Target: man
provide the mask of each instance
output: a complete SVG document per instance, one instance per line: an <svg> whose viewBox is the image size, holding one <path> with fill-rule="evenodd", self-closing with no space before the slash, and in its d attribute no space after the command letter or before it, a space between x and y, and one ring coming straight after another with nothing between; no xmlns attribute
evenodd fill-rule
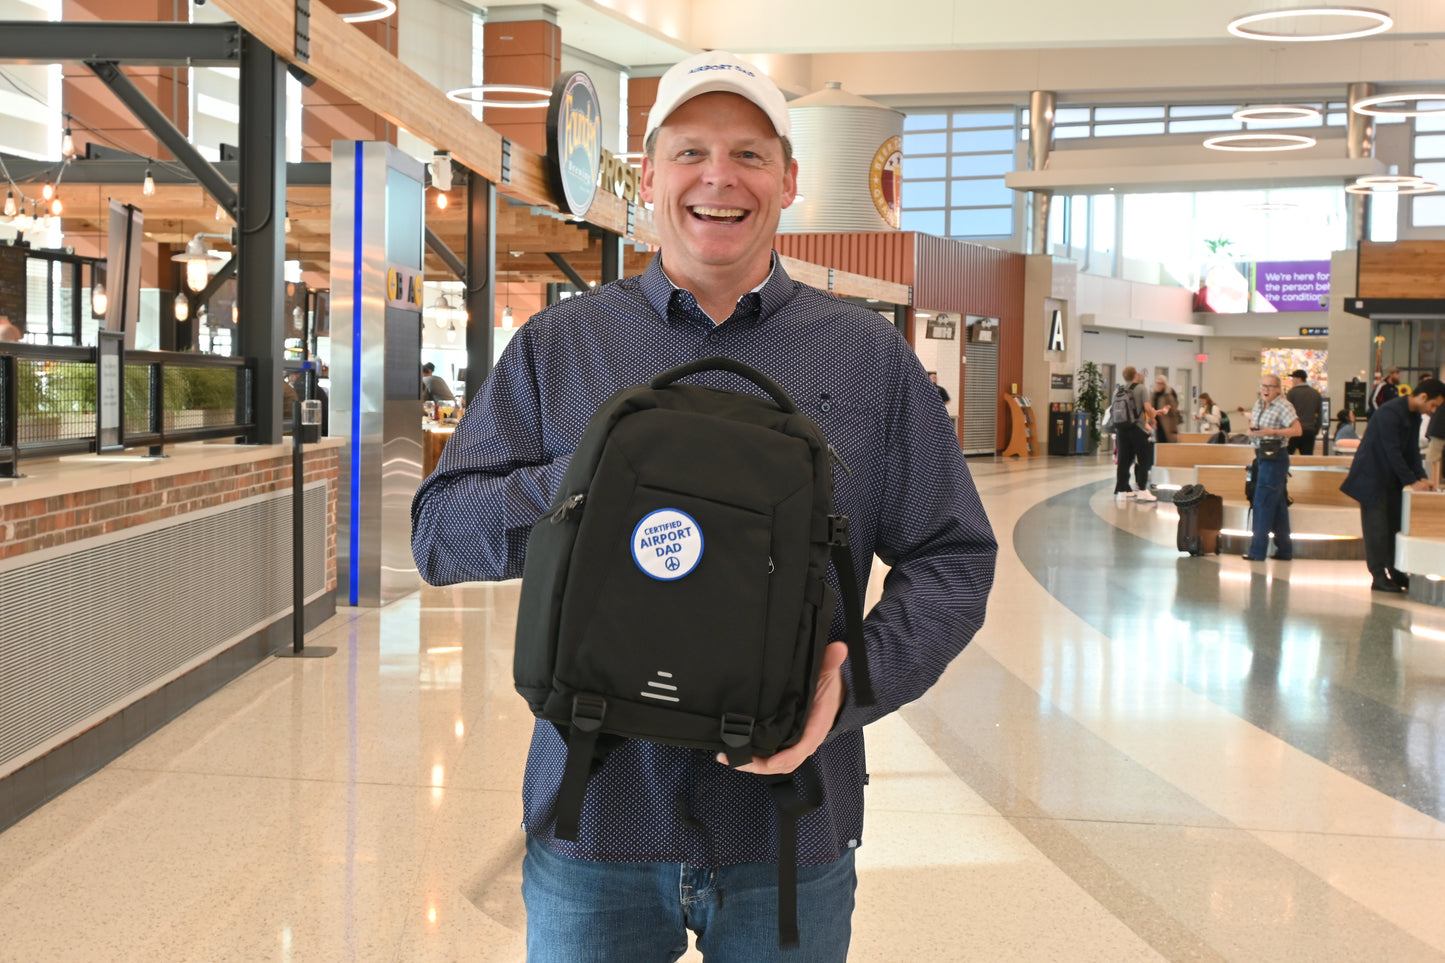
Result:
<svg viewBox="0 0 1445 963"><path fill-rule="evenodd" d="M1287 561L1293 557L1286 487L1289 465L1287 443L1273 439L1291 439L1301 433L1300 420L1290 403L1281 396L1281 381L1278 375L1264 374L1260 386L1260 396L1250 412L1250 437L1256 452L1254 490L1252 502L1252 538L1250 548L1243 558L1250 561L1264 560L1268 555L1271 532L1274 537L1276 560Z"/></svg>
<svg viewBox="0 0 1445 963"><path fill-rule="evenodd" d="M936 371L928 371L927 374L931 383L935 385L941 401L946 405L950 400L950 396L946 389L942 385L938 383L938 376Z"/></svg>
<svg viewBox="0 0 1445 963"><path fill-rule="evenodd" d="M1424 379L1408 397L1396 397L1383 403L1370 419L1341 490L1360 503L1362 531L1365 545L1366 563L1372 577L1372 590L1397 594L1408 589L1408 577L1395 568L1395 537L1400 528L1403 502L1402 489L1406 487L1428 492L1432 487L1422 463L1419 447L1420 427L1424 415L1434 415L1445 398L1445 385L1434 379Z"/></svg>
<svg viewBox="0 0 1445 963"><path fill-rule="evenodd" d="M451 402L455 401L455 396L447 383L441 376L435 375L435 365L429 361L422 366L422 373L423 401L442 401Z"/></svg>
<svg viewBox="0 0 1445 963"><path fill-rule="evenodd" d="M0 315L0 341L15 342L22 340L23 336L23 331L10 320L8 316L4 315Z"/></svg>
<svg viewBox="0 0 1445 963"><path fill-rule="evenodd" d="M1144 372L1128 365L1121 373L1123 383L1118 391L1127 395L1129 411L1134 417L1121 419L1118 411L1113 415L1117 448L1116 486L1115 490L1116 502L1120 503L1131 498L1145 502L1158 501L1149 489L1148 479L1153 453L1150 438L1149 422L1158 412L1149 401L1143 384ZM1137 492L1130 489L1130 476L1131 466L1138 486Z"/></svg>
<svg viewBox="0 0 1445 963"><path fill-rule="evenodd" d="M1385 373L1383 380L1371 398L1370 413L1378 410L1383 404L1400 396L1399 391L1400 375L1398 367L1392 366Z"/></svg>
<svg viewBox="0 0 1445 963"><path fill-rule="evenodd" d="M894 328L877 315L790 280L771 248L781 211L795 199L798 163L791 158L787 105L778 89L754 67L716 50L684 61L664 74L646 128L641 194L652 206L661 249L645 272L552 306L520 328L414 501L413 551L420 571L433 584L516 577L522 570L531 523L545 514L591 413L612 393L684 361L722 354L740 359L773 376L820 426L849 469L836 472L836 510L852 518L848 543L859 572L868 573L874 552L892 567L882 598L863 624L878 704L863 710L853 701L843 642L829 645L802 743L734 770L705 753L638 740L623 742L589 781L576 844L554 838L554 811L566 746L550 722L536 725L522 793L527 841L523 872L529 961L671 960L685 952L689 927L710 959L778 959L775 806L756 773L790 773L812 755L827 788L824 806L799 822L798 925L807 960L845 961L856 880L852 851L862 841L863 726L922 694L981 626L997 548L948 419L919 361ZM743 388L741 380L714 371L696 380L718 387ZM842 638L842 612L833 616L830 639Z"/></svg>
<svg viewBox="0 0 1445 963"><path fill-rule="evenodd" d="M1439 488L1441 481L1440 471L1442 460L1445 455L1445 406L1441 406L1430 418L1426 427L1427 450L1424 456L1424 464L1429 479L1433 487Z"/></svg>
<svg viewBox="0 0 1445 963"><path fill-rule="evenodd" d="M1292 386L1286 394L1286 399L1294 409L1299 420L1301 431L1299 435L1289 440L1289 452L1305 455L1314 455L1315 440L1319 432L1322 413L1322 398L1320 393L1308 384L1308 374L1302 369L1297 369L1291 373Z"/></svg>

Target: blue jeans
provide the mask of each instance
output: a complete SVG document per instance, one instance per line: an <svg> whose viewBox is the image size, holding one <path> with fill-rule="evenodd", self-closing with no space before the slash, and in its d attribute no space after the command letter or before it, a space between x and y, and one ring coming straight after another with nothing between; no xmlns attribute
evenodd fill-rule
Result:
<svg viewBox="0 0 1445 963"><path fill-rule="evenodd" d="M831 864L798 866L798 918L800 946L780 951L777 930L777 870L774 864L753 863L711 868L664 862L603 862L565 857L528 834L521 887L527 912L527 963L672 963L687 951L689 929L698 934L698 946L708 963L846 963L857 879L852 849Z"/></svg>
<svg viewBox="0 0 1445 963"><path fill-rule="evenodd" d="M1272 530L1277 555L1287 558L1293 555L1286 489L1289 464L1288 455L1281 452L1281 457L1273 461L1258 460L1253 501L1253 536L1248 554L1253 558L1265 558L1268 554L1270 535Z"/></svg>

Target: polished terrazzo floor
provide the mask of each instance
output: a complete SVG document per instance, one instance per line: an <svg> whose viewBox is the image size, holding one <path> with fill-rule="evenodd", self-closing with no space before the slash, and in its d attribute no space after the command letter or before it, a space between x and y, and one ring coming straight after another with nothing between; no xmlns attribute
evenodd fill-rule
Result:
<svg viewBox="0 0 1445 963"><path fill-rule="evenodd" d="M1002 546L987 626L926 698L869 729L870 791L852 961L1445 961L1445 766L1445 610L1370 594L1363 563L1184 558L1173 551L1173 509L1112 501L1112 466L1093 458L970 462ZM381 610L345 610L308 638L339 650L328 660L275 660L259 667L0 836L0 961L522 961L520 783L531 718L509 685L516 584L504 584L427 589Z"/></svg>

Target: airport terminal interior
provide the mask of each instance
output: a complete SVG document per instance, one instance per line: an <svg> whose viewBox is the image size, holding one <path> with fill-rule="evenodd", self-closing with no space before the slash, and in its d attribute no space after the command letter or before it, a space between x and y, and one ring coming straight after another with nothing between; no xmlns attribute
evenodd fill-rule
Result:
<svg viewBox="0 0 1445 963"><path fill-rule="evenodd" d="M986 626L926 697L869 728L867 809L851 961L1435 960L1445 956L1438 897L1445 860L1440 746L1445 688L1445 613L1371 591L1362 563L1180 556L1174 549L1174 510L1167 503L1115 505L1109 457L969 462L1002 549ZM0 836L0 960L524 960L520 783L532 721L510 680L518 582L427 588L380 609L342 609L307 641L339 650L331 659L268 660Z"/></svg>
<svg viewBox="0 0 1445 963"><path fill-rule="evenodd" d="M934 375L1000 549L985 625L926 695L866 728L868 782L850 955L854 961L1445 961L1445 491L1408 492L1395 563L1412 578L1407 593L1372 591L1358 504L1338 490L1354 454L1334 433L1349 418L1368 440L1375 392L1439 376L1445 349L1445 6L1411 0L1342 5L1044 0L1003 8L966 0L913 0L884 9L851 0L0 0L0 546L0 961L509 961L526 959L521 788L534 721L511 674L520 581L426 586L411 559L409 506L498 357L538 309L646 268L661 234L638 189L643 127L667 68L703 50L732 50L770 76L789 99L801 197L782 214L774 250L790 277L882 314ZM1205 394L1244 431L1263 376L1298 371L1323 399L1319 447L1292 463L1294 558L1249 560L1244 473L1254 451L1200 411ZM1128 367L1161 380L1184 419L1155 444L1149 496L1117 498L1113 440L1099 423ZM1182 488L1197 484L1220 496L1219 516L1192 553L1181 549ZM878 601L886 568L875 559L866 606Z"/></svg>

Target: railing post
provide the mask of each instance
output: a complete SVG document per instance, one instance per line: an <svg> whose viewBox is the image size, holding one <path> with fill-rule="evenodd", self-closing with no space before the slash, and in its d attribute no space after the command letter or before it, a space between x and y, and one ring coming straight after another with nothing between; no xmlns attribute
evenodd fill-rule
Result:
<svg viewBox="0 0 1445 963"><path fill-rule="evenodd" d="M18 361L14 355L0 355L0 387L4 394L3 407L4 417L0 424L0 442L10 450L9 459L0 465L0 477L14 478L20 477L19 464L20 455L18 440Z"/></svg>
<svg viewBox="0 0 1445 963"><path fill-rule="evenodd" d="M164 452L165 411L164 396L164 368L162 362L148 364L150 412L149 410L149 428L151 432L159 434L161 438L160 443L149 447L148 453L149 457L162 457Z"/></svg>

